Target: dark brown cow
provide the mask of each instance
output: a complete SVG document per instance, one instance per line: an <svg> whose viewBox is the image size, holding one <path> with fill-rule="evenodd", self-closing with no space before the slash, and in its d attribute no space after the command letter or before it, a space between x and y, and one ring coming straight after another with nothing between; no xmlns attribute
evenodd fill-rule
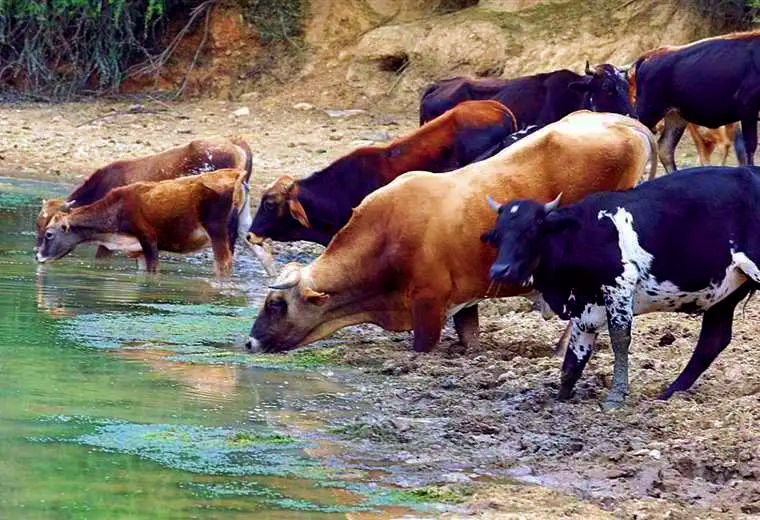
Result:
<svg viewBox="0 0 760 520"><path fill-rule="evenodd" d="M300 180L295 180L289 176L282 176L265 190L250 229L249 243L259 244L266 238L281 241L307 240L327 245L336 232L349 220L352 210L368 194L408 171L423 169L434 172L445 172L493 155L503 147L505 138L516 129L517 123L511 111L497 101L472 101L460 105L408 135L383 146L361 147L335 161L326 168Z"/></svg>
<svg viewBox="0 0 760 520"><path fill-rule="evenodd" d="M140 181L161 181L223 168L240 168L250 171L252 164L252 155L249 146L243 139L235 137L231 138L212 137L212 138L194 140L187 144L152 155L130 159L119 160L98 169L86 179L83 183L64 199L54 199L44 200L37 221L37 234L35 252L41 245L44 231L55 214L59 212L90 204L101 199L114 188ZM104 248L98 248L98 256L105 256L110 252Z"/></svg>
<svg viewBox="0 0 760 520"><path fill-rule="evenodd" d="M443 80L428 87L423 94L420 104L420 124L431 120L465 100L484 99L494 99L513 109L522 130L530 125L542 126L554 122L575 110L588 109L599 112L612 112L627 115L633 113L626 94L627 86L624 74L621 70L610 64L601 64L591 68L587 61L584 76L565 69L512 79L472 79L460 77Z"/></svg>
<svg viewBox="0 0 760 520"><path fill-rule="evenodd" d="M232 249L237 234L235 229L240 212L249 209L243 198L250 173L245 170L235 168L212 171L193 176L157 182L140 182L113 189L105 197L88 205L75 208L68 213L60 212L53 217L43 233L43 241L36 255L39 262L56 260L65 256L82 243L95 243L106 247L144 255L147 271L156 272L159 265L158 250L187 254L212 246L218 278L229 275L232 264Z"/></svg>
<svg viewBox="0 0 760 520"><path fill-rule="evenodd" d="M615 114L579 111L528 136L493 157L449 173L410 172L368 196L354 211L349 223L338 232L325 251L310 266L288 266L273 287L255 321L248 344L252 350L281 351L305 345L348 325L370 322L389 330L414 330L414 349L427 352L437 344L447 312L453 315L458 336L467 347L475 346L478 335L477 301L482 298L523 294L531 288L519 286L491 287L487 274L497 251L482 242L480 236L494 226L496 216L485 200L489 194L500 202L525 197L548 202L562 192L564 201L576 201L595 191L628 189L638 182L649 164L650 174L657 165L655 136L636 120Z"/></svg>
<svg viewBox="0 0 760 520"><path fill-rule="evenodd" d="M660 138L660 157L667 171L676 170L674 155L676 146L689 122L710 128L715 128L738 121L742 123L744 149L748 165L754 164L754 154L757 143L757 121L760 108L760 31L741 33L734 33L701 40L687 45L663 47L646 52L634 62L628 73L630 89L634 90L636 117L651 130L664 117L665 128Z"/></svg>

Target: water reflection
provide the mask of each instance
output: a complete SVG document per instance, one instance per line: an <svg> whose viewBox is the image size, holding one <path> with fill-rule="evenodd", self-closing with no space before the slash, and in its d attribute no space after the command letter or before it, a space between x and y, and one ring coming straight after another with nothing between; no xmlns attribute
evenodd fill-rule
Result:
<svg viewBox="0 0 760 520"><path fill-rule="evenodd" d="M52 265L37 265L33 258L34 224L41 195L54 196L56 187L43 184L0 180L0 361L0 505L0 518L250 518L254 516L297 519L374 518L402 515L407 509L375 504L372 497L386 489L368 481L364 471L339 460L337 446L310 436L324 426L314 418L354 410L362 404L344 398L347 388L317 373L253 366L241 347L253 316L249 300L259 301L265 292L266 276L253 259L242 254L231 283L221 287L213 283L213 264L206 252L190 258L162 256L162 271L156 277L135 271L134 261L121 256L102 261L94 259L94 251L87 247ZM360 482L367 487L352 489L346 482Z"/></svg>

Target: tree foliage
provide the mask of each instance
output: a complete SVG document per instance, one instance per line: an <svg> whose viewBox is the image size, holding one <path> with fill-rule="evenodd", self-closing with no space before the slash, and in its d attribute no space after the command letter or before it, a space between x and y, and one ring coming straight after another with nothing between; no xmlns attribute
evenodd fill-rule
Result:
<svg viewBox="0 0 760 520"><path fill-rule="evenodd" d="M192 7L191 2L180 0L0 0L0 85L7 87L11 85L36 95L60 99L69 97L73 94L88 91L99 93L116 89L124 77L124 72L129 65L159 51L166 39L167 13Z"/></svg>

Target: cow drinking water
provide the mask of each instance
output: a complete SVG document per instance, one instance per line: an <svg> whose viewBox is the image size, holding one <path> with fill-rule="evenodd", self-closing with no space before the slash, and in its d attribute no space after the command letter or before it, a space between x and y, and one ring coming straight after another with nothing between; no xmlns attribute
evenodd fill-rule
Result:
<svg viewBox="0 0 760 520"><path fill-rule="evenodd" d="M230 138L212 137L203 139L196 139L184 145L172 148L156 154L128 159L119 160L97 169L78 187L64 199L49 199L44 201L37 219L37 235L35 251L42 245L44 231L55 215L61 212L65 213L74 208L87 205L101 199L114 188L141 181L161 181L224 168L241 168L250 172L252 168L252 153L245 140L235 137ZM106 247L99 247L97 256L105 256L110 252Z"/></svg>
<svg viewBox="0 0 760 520"><path fill-rule="evenodd" d="M482 237L499 250L489 274L492 280L513 284L532 283L559 317L571 320L572 329L563 364L559 399L568 399L591 354L600 328L608 324L614 357L613 383L605 404L619 407L628 395L628 354L633 316L654 311L704 313L700 336L692 357L678 378L659 396L667 400L674 392L687 390L730 342L733 312L737 304L760 285L760 181L754 168L705 167L686 170L648 182L628 191L593 194L580 202L556 210L556 204L545 205L531 200L515 200L498 207L497 226Z"/></svg>
<svg viewBox="0 0 760 520"><path fill-rule="evenodd" d="M520 285L507 285L492 291L487 272L495 257L495 250L479 241L481 235L493 226L495 218L484 199L491 191L504 200L530 197L548 201L564 190L569 200L578 200L593 191L627 189L637 183L648 168L656 167L656 143L652 134L640 123L625 116L578 111L530 135L491 158L448 173L410 172L367 196L354 211L349 221L335 236L322 254L308 266L289 265L276 281L254 323L248 345L251 350L282 351L308 344L348 325L370 322L389 330L414 330L414 350L429 351L438 343L447 313L453 316L455 327L462 343L470 349L478 343L477 301L482 298L523 294L532 290Z"/></svg>
<svg viewBox="0 0 760 520"><path fill-rule="evenodd" d="M42 243L37 252L37 259L40 263L63 258L82 243L92 243L144 256L147 271L157 272L159 264L158 250L180 253L191 253L211 246L214 254L217 276L221 278L229 275L232 265L232 253L236 236L245 232L247 221L244 215L248 210L247 185L250 173L240 169L223 169L192 176L158 182L139 182L113 189L104 197L91 204L75 208L69 213L57 213L44 230Z"/></svg>

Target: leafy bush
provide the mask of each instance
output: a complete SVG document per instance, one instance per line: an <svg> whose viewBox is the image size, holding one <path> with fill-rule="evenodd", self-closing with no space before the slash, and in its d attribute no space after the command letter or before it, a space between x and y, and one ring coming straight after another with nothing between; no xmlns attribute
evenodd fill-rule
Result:
<svg viewBox="0 0 760 520"><path fill-rule="evenodd" d="M100 93L116 89L123 79L128 66L159 52L166 39L168 14L186 11L191 5L183 0L0 0L0 86L13 86L35 95L61 99L83 91Z"/></svg>
<svg viewBox="0 0 760 520"><path fill-rule="evenodd" d="M287 40L295 44L303 37L303 23L307 14L308 0L238 0L248 22L255 27L259 37L263 41Z"/></svg>

